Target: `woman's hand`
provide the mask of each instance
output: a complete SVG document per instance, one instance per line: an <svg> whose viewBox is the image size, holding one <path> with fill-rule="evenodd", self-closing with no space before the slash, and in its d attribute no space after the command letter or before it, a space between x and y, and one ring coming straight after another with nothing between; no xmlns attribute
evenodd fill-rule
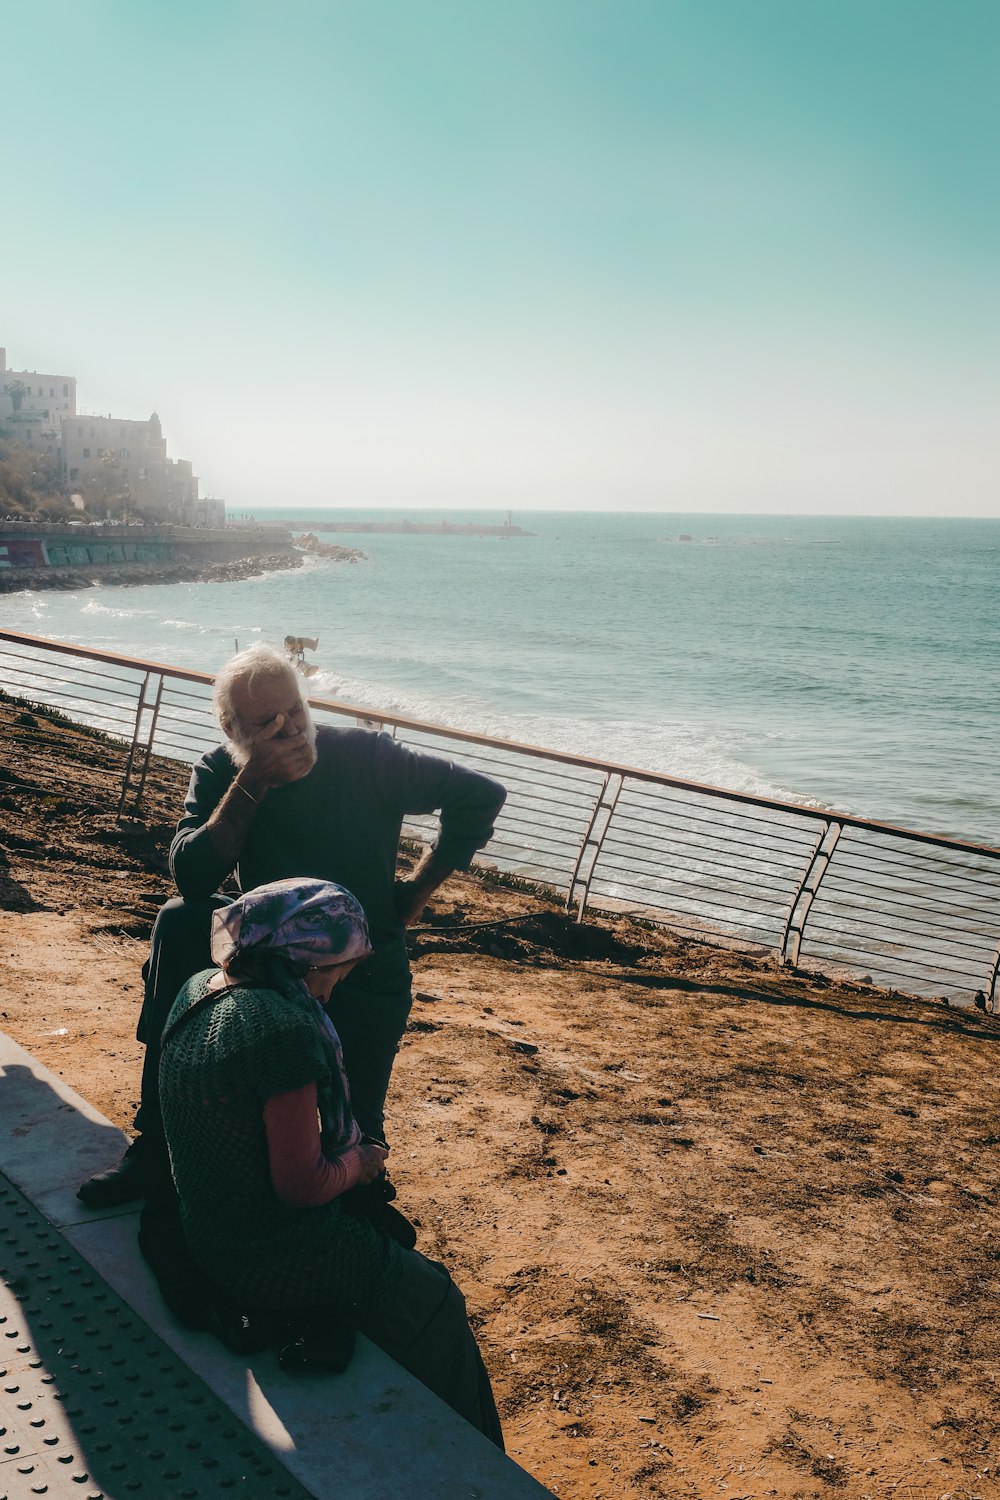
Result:
<svg viewBox="0 0 1000 1500"><path fill-rule="evenodd" d="M382 1172L388 1153L384 1147L371 1144L364 1144L359 1147L360 1164L359 1183L366 1184L371 1182Z"/></svg>

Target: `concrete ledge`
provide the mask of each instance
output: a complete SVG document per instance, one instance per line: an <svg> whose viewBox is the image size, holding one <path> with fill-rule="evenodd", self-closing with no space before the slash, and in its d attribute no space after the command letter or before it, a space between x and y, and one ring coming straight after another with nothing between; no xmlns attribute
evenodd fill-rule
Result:
<svg viewBox="0 0 1000 1500"><path fill-rule="evenodd" d="M161 1303L155 1282L136 1246L137 1211L89 1212L74 1196L82 1179L116 1159L125 1143L121 1132L12 1040L0 1032L0 1169L110 1286L256 1436L317 1500L335 1493L357 1500L396 1500L400 1494L444 1500L536 1500L551 1493L503 1455L384 1354L362 1337L352 1363L343 1375L288 1376L270 1350L244 1363L207 1335L190 1333L175 1323Z"/></svg>

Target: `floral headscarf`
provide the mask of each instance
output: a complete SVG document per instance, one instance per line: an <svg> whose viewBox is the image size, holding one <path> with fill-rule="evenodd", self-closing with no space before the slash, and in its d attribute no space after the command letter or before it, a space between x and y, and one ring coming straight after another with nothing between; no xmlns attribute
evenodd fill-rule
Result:
<svg viewBox="0 0 1000 1500"><path fill-rule="evenodd" d="M211 955L216 964L230 968L238 965L241 958L281 954L294 964L315 965L325 962L345 962L366 957L372 952L365 914L354 896L340 885L315 879L291 878L258 886L212 916Z"/></svg>

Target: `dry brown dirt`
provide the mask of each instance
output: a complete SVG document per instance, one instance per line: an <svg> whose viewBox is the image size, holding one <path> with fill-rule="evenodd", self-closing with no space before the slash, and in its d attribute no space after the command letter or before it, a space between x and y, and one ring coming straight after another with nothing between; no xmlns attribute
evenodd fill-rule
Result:
<svg viewBox="0 0 1000 1500"><path fill-rule="evenodd" d="M464 876L446 886L413 939L416 1002L391 1092L392 1168L404 1209L420 1223L420 1248L447 1261L465 1292L495 1385L511 1454L562 1498L644 1500L648 1497L957 1500L1000 1496L997 1288L1000 1254L995 1066L999 1021L692 943L622 918L573 925L554 902ZM183 770L158 763L140 816L116 816L123 752L43 713L0 702L0 1026L123 1126L136 1104L140 1048L133 1038L145 938L158 903L172 892L164 852L186 778Z"/></svg>

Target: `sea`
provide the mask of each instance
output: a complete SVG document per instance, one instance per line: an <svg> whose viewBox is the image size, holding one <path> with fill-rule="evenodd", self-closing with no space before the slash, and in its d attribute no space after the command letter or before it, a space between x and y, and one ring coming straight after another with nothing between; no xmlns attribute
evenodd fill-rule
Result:
<svg viewBox="0 0 1000 1500"><path fill-rule="evenodd" d="M5 627L212 672L236 649L260 640L280 645L286 633L318 638L311 692L380 710L1000 847L998 663L1000 659L1000 520L538 512L514 512L522 536L406 533L319 535L366 553L353 564L307 559L302 568L238 582L94 588L6 595L0 601ZM502 524L502 512L256 510L258 521L365 520Z"/></svg>

